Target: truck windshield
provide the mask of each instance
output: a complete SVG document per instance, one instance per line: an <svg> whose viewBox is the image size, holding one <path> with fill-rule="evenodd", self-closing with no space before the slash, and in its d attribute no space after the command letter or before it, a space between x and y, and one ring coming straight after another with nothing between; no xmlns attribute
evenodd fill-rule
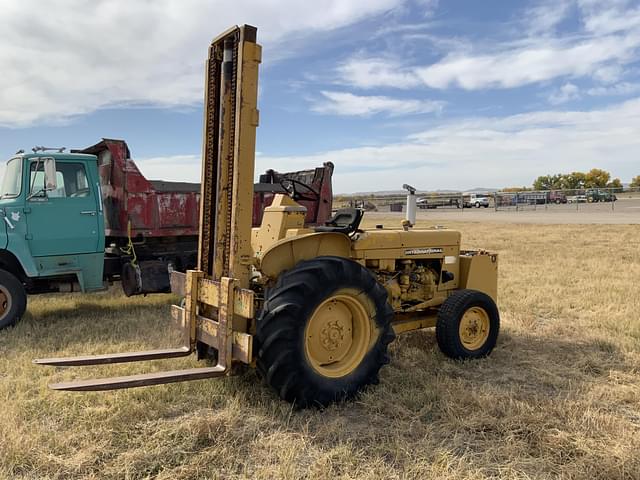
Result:
<svg viewBox="0 0 640 480"><path fill-rule="evenodd" d="M21 175L22 159L18 158L14 158L7 163L2 183L2 187L0 193L0 198L16 197L20 194L21 188Z"/></svg>

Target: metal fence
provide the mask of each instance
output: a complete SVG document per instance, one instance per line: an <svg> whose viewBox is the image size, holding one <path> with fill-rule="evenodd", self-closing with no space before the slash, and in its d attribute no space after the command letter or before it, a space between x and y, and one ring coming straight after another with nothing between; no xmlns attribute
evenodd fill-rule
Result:
<svg viewBox="0 0 640 480"><path fill-rule="evenodd" d="M378 194L364 195L341 196L334 198L334 207L341 208L339 207L348 206L362 208L368 211L391 212L400 212L405 210L406 206L406 195L398 194L390 194L386 195ZM436 209L458 209L462 210L463 206L468 206L465 200L469 201L463 194L455 192L453 193L423 193L416 193L418 211Z"/></svg>
<svg viewBox="0 0 640 480"><path fill-rule="evenodd" d="M496 211L504 210L509 211L554 210L560 211L573 210L587 210L614 211L622 205L628 208L633 208L636 202L640 205L640 189L636 188L592 188L584 189L537 191L499 192L493 193L493 206Z"/></svg>
<svg viewBox="0 0 640 480"><path fill-rule="evenodd" d="M614 211L622 209L637 209L640 214L640 188L593 188L587 189L536 191L507 191L469 193L453 192L420 192L416 193L418 212L439 209L457 210L462 213L467 209L491 209L497 211L535 211L539 210L556 211L588 210L595 211ZM406 194L371 194L369 195L355 195L336 197L334 201L334 207L355 206L369 211L390 212L401 212L405 210L406 202Z"/></svg>

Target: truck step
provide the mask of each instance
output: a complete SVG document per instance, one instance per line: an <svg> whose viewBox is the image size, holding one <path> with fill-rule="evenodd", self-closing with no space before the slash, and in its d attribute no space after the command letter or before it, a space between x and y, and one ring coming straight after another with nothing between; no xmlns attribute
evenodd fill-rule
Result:
<svg viewBox="0 0 640 480"><path fill-rule="evenodd" d="M190 355L193 351L188 347L185 346L177 348L154 350L108 354L88 356L50 358L34 359L33 363L41 365L48 365L61 367L66 366L82 366L132 362L150 360L181 357Z"/></svg>
<svg viewBox="0 0 640 480"><path fill-rule="evenodd" d="M53 384L48 387L54 390L75 391L99 391L139 387L204 379L222 376L226 375L227 369L219 365L212 367L196 368L171 371L164 371L145 374L107 378L86 380Z"/></svg>

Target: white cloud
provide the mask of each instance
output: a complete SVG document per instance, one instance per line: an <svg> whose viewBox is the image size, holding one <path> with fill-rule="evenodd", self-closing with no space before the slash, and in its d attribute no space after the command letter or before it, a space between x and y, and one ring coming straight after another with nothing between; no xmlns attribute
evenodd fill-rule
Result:
<svg viewBox="0 0 640 480"><path fill-rule="evenodd" d="M575 77L590 75L615 62L624 64L633 60L635 52L640 46L640 30L624 36L612 36L572 43L546 39L533 44L490 54L478 55L467 53L451 53L441 60L429 66L406 66L379 58L357 58L347 61L338 69L338 73L344 83L363 88L385 87L408 88L422 85L437 89L444 89L454 86L469 90L492 88L510 88L545 81L564 76Z"/></svg>
<svg viewBox="0 0 640 480"><path fill-rule="evenodd" d="M525 11L522 17L522 23L530 34L540 34L547 33L553 30L566 18L572 7L573 1L569 0L547 0L536 4Z"/></svg>
<svg viewBox="0 0 640 480"><path fill-rule="evenodd" d="M346 92L326 91L322 91L323 98L316 101L311 110L319 113L340 115L347 116L369 116L382 113L392 116L438 112L442 110L444 103L440 101L409 99L400 99L383 96L366 96L356 95Z"/></svg>
<svg viewBox="0 0 640 480"><path fill-rule="evenodd" d="M38 0L0 1L2 25L0 35L0 126L23 126L42 121L58 121L107 106L137 104L148 104L165 107L196 104L201 101L203 67L208 45L212 37L240 20L260 27L259 40L265 47L265 57L273 58L290 49L286 39L294 35L298 38L348 25L373 15L388 11L401 5L405 0L318 0L310 3L293 0L214 2L203 0L156 0L152 2L53 0L47 3L46 12Z"/></svg>
<svg viewBox="0 0 640 480"><path fill-rule="evenodd" d="M575 85L571 83L567 83L562 86L551 93L548 98L549 102L554 105L558 105L573 100L580 98L579 88Z"/></svg>
<svg viewBox="0 0 640 480"><path fill-rule="evenodd" d="M603 168L625 181L638 174L637 153L640 149L640 97L605 109L582 111L540 111L509 116L504 118L480 117L451 121L436 128L416 133L397 143L378 146L368 146L329 151L312 155L290 156L274 156L260 155L256 157L256 174L271 168L284 172L319 166L329 160L335 164L334 193L399 189L403 183L409 182L421 189L468 189L479 186L500 187L529 184L540 174L589 169L595 167ZM149 178L182 181L199 181L200 169L199 154L171 157L137 160L143 173Z"/></svg>
<svg viewBox="0 0 640 480"><path fill-rule="evenodd" d="M637 28L640 24L640 7L636 3L635 7L629 7L635 2L626 0L609 0L605 1L595 0L578 0L578 3L584 15L583 20L585 29L590 32L601 35L625 31L633 28Z"/></svg>
<svg viewBox="0 0 640 480"><path fill-rule="evenodd" d="M452 55L433 65L415 70L426 86L434 88L446 88L450 86L456 86L469 90L488 88L510 88L544 81L563 76L579 77L590 74L598 67L609 62L625 62L633 58L633 52L640 44L640 32L623 37L613 36L571 44L559 43L553 41L505 51L496 54L472 56L466 55Z"/></svg>
<svg viewBox="0 0 640 480"><path fill-rule="evenodd" d="M618 81L623 76L624 72L623 68L620 65L613 64L609 65L606 65L595 70L592 76L596 80L601 83L613 83Z"/></svg>
<svg viewBox="0 0 640 480"><path fill-rule="evenodd" d="M284 171L312 167L329 160L335 163L334 192L346 192L397 189L409 180L420 189L438 189L443 188L466 189L478 186L499 187L530 184L538 175L560 171L587 170L593 167L605 168L624 180L637 174L637 153L640 149L640 98L605 109L586 111L540 111L501 118L483 117L450 122L437 128L414 134L401 143L338 150L307 156L259 157L259 169L274 168Z"/></svg>
<svg viewBox="0 0 640 480"><path fill-rule="evenodd" d="M201 155L197 154L186 154L161 157L143 158L138 158L134 159L135 163L146 178L150 180L185 181L186 182L199 182L201 174Z"/></svg>
<svg viewBox="0 0 640 480"><path fill-rule="evenodd" d="M379 55L367 59L361 54L343 63L336 71L343 82L361 88L389 87L404 88L423 86L438 89L457 87L467 90L475 90L491 88L512 88L551 80L564 77L575 78L589 76L609 82L617 81L621 74L621 66L637 61L640 48L640 8L632 9L623 2L614 3L580 4L581 19L584 25L582 31L562 35L552 34L555 26L567 16L571 3L564 1L546 3L524 12L524 18L529 21L529 35L522 38L520 31L511 41L490 44L480 42L473 50L466 47L449 51L443 58L430 65L414 65L394 59L388 60Z"/></svg>
<svg viewBox="0 0 640 480"><path fill-rule="evenodd" d="M591 88L587 90L587 94L593 96L603 96L626 95L634 94L640 92L640 83L622 82L614 85L604 86Z"/></svg>
<svg viewBox="0 0 640 480"><path fill-rule="evenodd" d="M341 64L337 70L338 76L344 83L362 88L384 87L405 88L409 88L421 85L421 80L412 70L402 66L399 61L393 59L377 58L355 58Z"/></svg>

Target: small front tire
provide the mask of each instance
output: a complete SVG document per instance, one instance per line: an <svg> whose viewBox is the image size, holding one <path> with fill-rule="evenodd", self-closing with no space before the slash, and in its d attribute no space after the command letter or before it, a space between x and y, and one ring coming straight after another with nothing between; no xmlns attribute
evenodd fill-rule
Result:
<svg viewBox="0 0 640 480"><path fill-rule="evenodd" d="M468 289L456 291L448 297L439 309L436 326L436 337L440 350L447 356L454 359L462 359L481 358L490 354L496 344L500 326L499 312L493 299L483 292Z"/></svg>

